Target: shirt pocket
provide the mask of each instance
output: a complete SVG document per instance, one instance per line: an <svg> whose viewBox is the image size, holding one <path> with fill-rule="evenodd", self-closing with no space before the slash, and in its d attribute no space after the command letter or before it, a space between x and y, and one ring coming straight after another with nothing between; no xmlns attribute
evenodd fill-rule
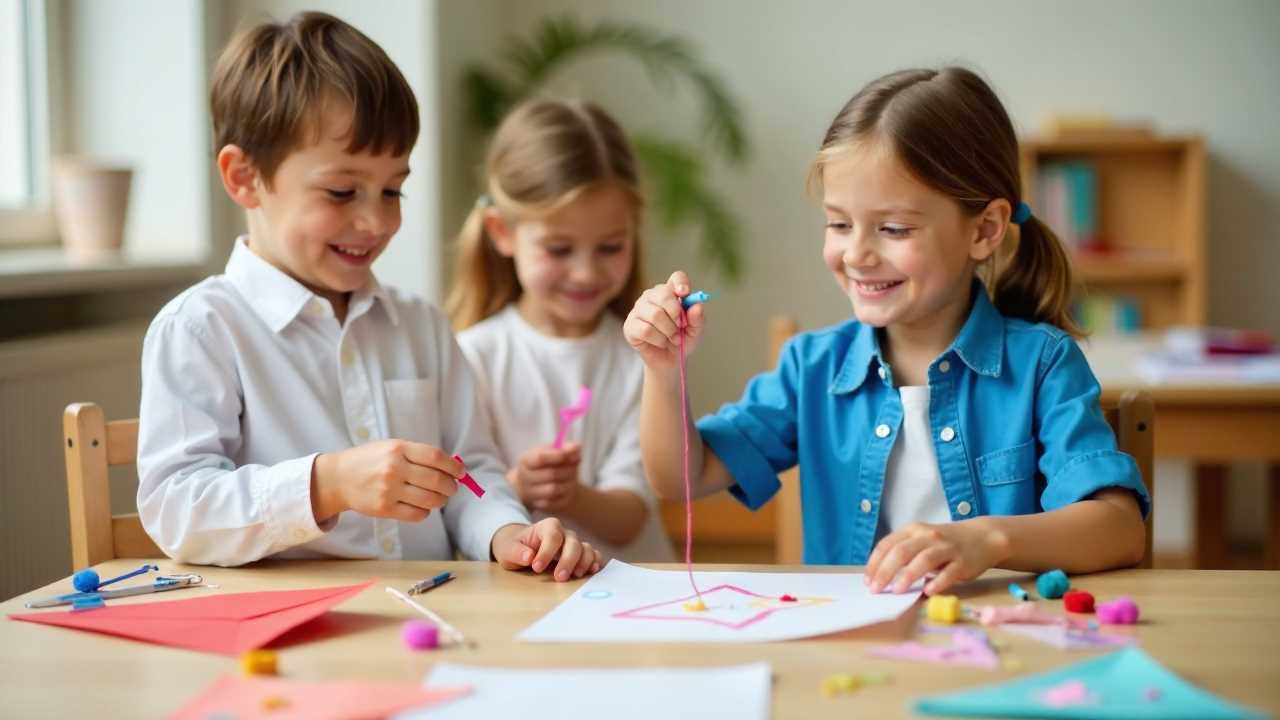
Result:
<svg viewBox="0 0 1280 720"><path fill-rule="evenodd" d="M979 457L976 462L977 473L988 511L994 515L1026 514L1036 512L1038 508L1035 483L1037 471L1035 440L1030 440L1021 444L988 453Z"/></svg>
<svg viewBox="0 0 1280 720"><path fill-rule="evenodd" d="M436 447L440 445L439 409L437 404L435 382L428 379L398 379L383 381L388 417L388 432L390 438L399 439L428 444Z"/></svg>

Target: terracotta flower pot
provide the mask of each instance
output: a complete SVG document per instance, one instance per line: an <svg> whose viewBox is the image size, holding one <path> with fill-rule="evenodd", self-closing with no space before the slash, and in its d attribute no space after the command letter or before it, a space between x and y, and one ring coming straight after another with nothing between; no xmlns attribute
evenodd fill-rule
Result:
<svg viewBox="0 0 1280 720"><path fill-rule="evenodd" d="M70 256L78 259L108 256L119 252L122 246L133 170L125 167L108 166L80 158L57 158L53 168L53 196L55 213L65 251Z"/></svg>

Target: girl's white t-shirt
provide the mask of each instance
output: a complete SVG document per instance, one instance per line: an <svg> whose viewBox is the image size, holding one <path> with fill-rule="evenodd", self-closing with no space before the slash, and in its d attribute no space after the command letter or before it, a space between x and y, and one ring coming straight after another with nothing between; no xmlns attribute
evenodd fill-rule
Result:
<svg viewBox="0 0 1280 720"><path fill-rule="evenodd" d="M534 447L551 445L557 434L560 408L577 401L582 385L591 388L593 395L589 413L573 422L564 441L582 443L579 482L602 490L624 488L644 500L649 512L643 529L633 542L624 547L609 545L569 520L560 519L607 555L628 561L667 562L676 559L662 524L657 504L644 475L639 442L639 413L643 373L643 363L625 341L619 319L607 311L593 334L578 339L546 336L527 323L512 304L500 312L458 334L459 343L475 375L477 391L487 407L501 459L513 467L523 453ZM543 513L533 512L536 519L548 516Z"/></svg>
<svg viewBox="0 0 1280 720"><path fill-rule="evenodd" d="M902 426L888 460L881 502L881 514L878 525L877 540L916 521L933 524L950 522L951 518L932 440L929 423L929 386L904 386L898 388L903 409Z"/></svg>

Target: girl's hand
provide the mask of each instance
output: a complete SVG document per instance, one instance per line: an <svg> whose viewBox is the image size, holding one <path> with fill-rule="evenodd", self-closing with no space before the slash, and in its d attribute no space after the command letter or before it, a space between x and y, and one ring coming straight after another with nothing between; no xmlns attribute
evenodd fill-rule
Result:
<svg viewBox="0 0 1280 720"><path fill-rule="evenodd" d="M581 459L581 447L577 444L566 444L560 449L547 446L533 448L520 455L517 464L508 471L507 478L521 500L528 508L544 512L559 510L570 505L577 496L580 488L578 470Z"/></svg>
<svg viewBox="0 0 1280 720"><path fill-rule="evenodd" d="M880 592L891 585L894 593L904 592L919 579L931 573L936 575L923 587L926 595L937 595L957 583L973 579L1000 562L1008 555L1006 537L979 519L934 525L921 523L914 523L885 537L877 544L868 560L864 579L872 592Z"/></svg>
<svg viewBox="0 0 1280 720"><path fill-rule="evenodd" d="M696 305L687 311L683 310L680 300L691 292L691 284L683 271L675 271L665 284L656 285L643 293L624 322L623 331L628 342L641 356L646 365L652 369L669 369L677 366L679 349L679 333L687 318L685 345L686 354L692 354L698 343L704 324L703 304Z"/></svg>
<svg viewBox="0 0 1280 720"><path fill-rule="evenodd" d="M342 451L317 455L312 468L312 508L318 522L349 509L369 516L390 518L408 522L417 522L425 519L432 509L442 507L458 489L456 478L465 474L465 468L441 449L420 443L394 439L368 443Z"/></svg>
<svg viewBox="0 0 1280 720"><path fill-rule="evenodd" d="M582 542L574 531L565 529L557 518L547 518L533 525L508 525L500 528L495 534L490 547L494 557L505 570L516 570L528 567L536 573L540 573L554 566L554 579L560 582L598 572L604 561L602 555L588 543Z"/></svg>

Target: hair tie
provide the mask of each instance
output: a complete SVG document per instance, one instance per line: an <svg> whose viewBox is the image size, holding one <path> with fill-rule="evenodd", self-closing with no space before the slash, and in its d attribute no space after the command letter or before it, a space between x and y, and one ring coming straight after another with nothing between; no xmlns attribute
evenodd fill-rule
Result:
<svg viewBox="0 0 1280 720"><path fill-rule="evenodd" d="M1012 218L1013 223L1021 225L1031 218L1032 214L1031 208L1024 202L1019 202L1014 211Z"/></svg>
<svg viewBox="0 0 1280 720"><path fill-rule="evenodd" d="M488 193L482 193L477 196L475 203L475 208L479 209L483 209L491 207L494 205L493 199Z"/></svg>

